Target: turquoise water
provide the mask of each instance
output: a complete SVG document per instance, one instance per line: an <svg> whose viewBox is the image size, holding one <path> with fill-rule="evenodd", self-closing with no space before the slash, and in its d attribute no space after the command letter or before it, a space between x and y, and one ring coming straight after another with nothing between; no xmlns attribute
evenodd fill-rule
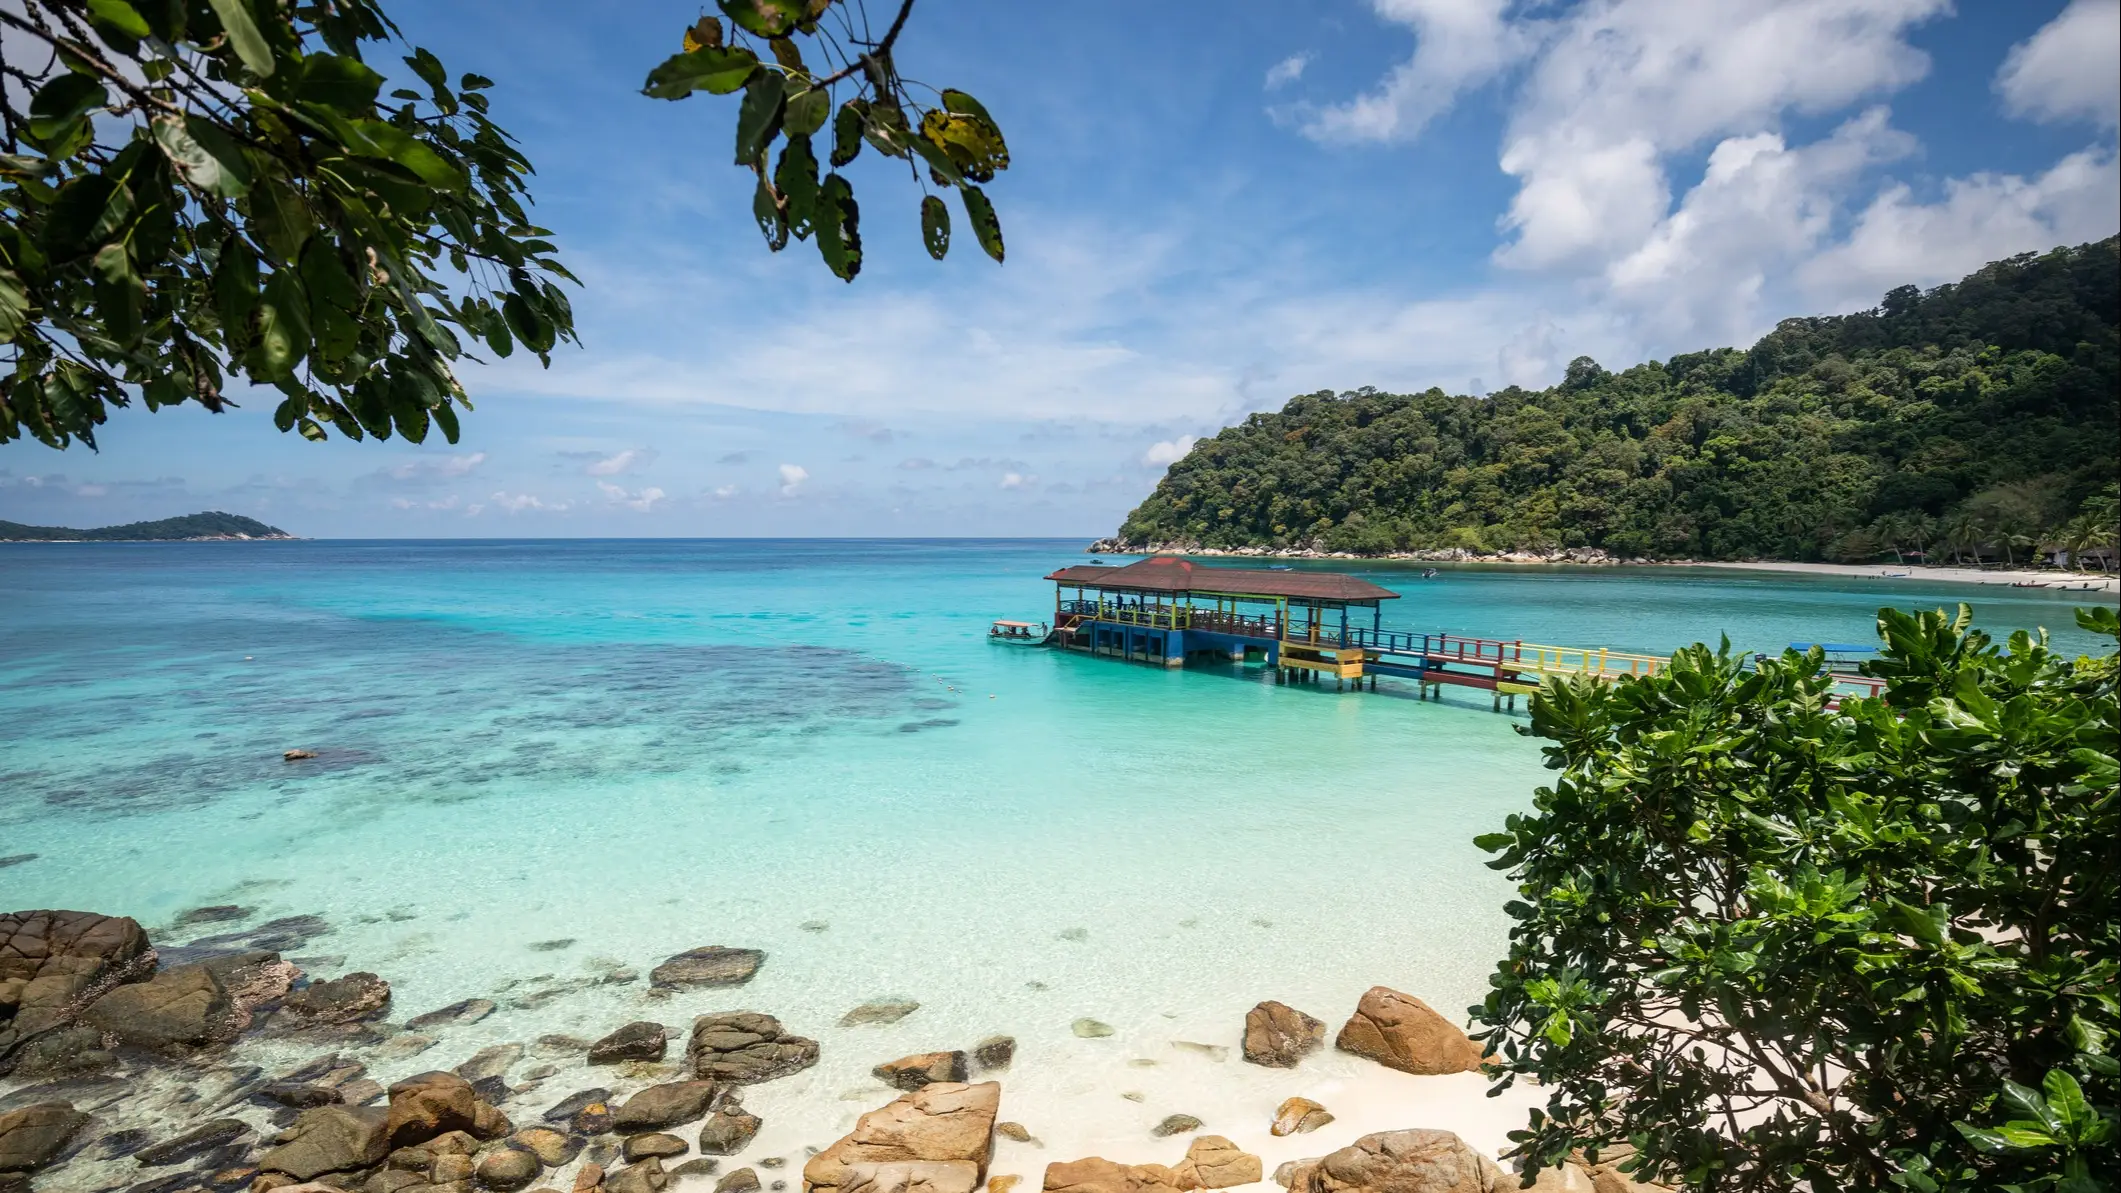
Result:
<svg viewBox="0 0 2121 1193"><path fill-rule="evenodd" d="M826 1044L826 1063L757 1095L805 1143L862 1107L868 1066L900 1054L1009 1032L1024 1042L1018 1087L1057 1106L1099 1090L1087 1115L1158 1117L1160 1093L1202 1104L1197 1073L1135 1064L1181 1039L1230 1044L1245 1007L1274 996L1337 1023L1371 983L1410 989L1452 1015L1479 997L1502 945L1504 884L1468 842L1524 803L1541 776L1536 748L1477 691L1423 704L1389 682L1380 694L1275 686L1263 667L1158 669L986 642L990 618L1051 616L1046 571L1082 559L1074 541L353 542L0 546L9 609L0 636L0 853L38 857L0 870L0 906L65 906L132 915L159 931L186 907L233 901L268 916L322 914L334 928L296 952L314 974L373 969L392 981L402 1015L485 994L505 1010L444 1046L459 1049L556 1030L594 1036L628 1019L743 1007L770 1011ZM1672 569L1449 569L1434 580L1382 566L1364 574L1403 591L1386 625L1662 653L1697 638L1771 650L1793 640L1867 641L1876 605L1975 602L1989 628L2052 626L2065 646L2088 649L2060 595L1933 584ZM763 947L770 959L750 987L661 1002L615 973L702 943ZM913 997L923 1010L891 1028L837 1029L843 1011L881 996ZM1076 1038L1069 1023L1087 1015L1117 1029L1110 1041ZM1146 1084L1142 1103L1108 1095Z"/></svg>

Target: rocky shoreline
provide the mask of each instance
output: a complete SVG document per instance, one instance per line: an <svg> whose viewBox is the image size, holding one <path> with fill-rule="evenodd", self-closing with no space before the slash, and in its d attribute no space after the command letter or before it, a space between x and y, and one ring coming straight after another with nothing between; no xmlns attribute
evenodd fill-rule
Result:
<svg viewBox="0 0 2121 1193"><path fill-rule="evenodd" d="M1614 556L1600 548L1576 547L1537 551L1477 552L1461 548L1435 549L1385 553L1332 552L1319 546L1211 548L1185 542L1129 543L1113 537L1094 541L1085 551L1094 554L1165 555L1204 557L1299 559L1372 560L1424 562L1540 564L1564 564L1584 566L1644 565L1660 561L1637 557Z"/></svg>
<svg viewBox="0 0 2121 1193"><path fill-rule="evenodd" d="M83 911L0 913L0 1193L273 1193L517 1193L656 1193L671 1188L732 1193L787 1190L798 1178L805 1193L1008 1193L1040 1165L1045 1193L1175 1193L1261 1184L1263 1161L1190 1114L1170 1114L1144 1135L1139 1155L1045 1160L1034 1126L1002 1117L1003 1075L1020 1065L1014 1038L994 1035L965 1047L881 1060L872 1075L898 1095L864 1114L841 1139L756 1155L762 1118L745 1108L745 1092L816 1066L821 1046L762 1011L725 1011L694 1016L681 1028L647 1018L616 1025L598 1040L552 1035L485 1046L451 1067L431 1066L424 1054L448 1055L451 1036L495 1013L495 1001L473 997L395 1022L390 982L369 971L316 981L289 955L332 929L317 916L293 916L157 948L135 920ZM1271 1179L1291 1193L1499 1193L1522 1182L1451 1132L1408 1127L1369 1134L1329 1154L1280 1164ZM1401 1073L1432 1077L1480 1072L1483 1053L1460 1029L1416 997L1379 986L1368 991L1332 1041L1333 1049ZM640 1001L653 1005L745 986L768 959L761 950L712 945L677 953L651 969ZM1245 1063L1293 1070L1327 1047L1326 1021L1269 1000L1231 1028ZM1615 1193L1637 1187L1607 1164L1545 1171L1531 1188ZM1310 1098L1288 1097L1265 1125L1272 1137L1305 1135L1335 1122L1334 1110ZM919 1008L906 1000L879 1000L849 1009L840 1026L895 1023ZM209 906L178 916L176 928L229 927L246 909ZM1084 1018L1074 1034L1095 1039L1113 1029ZM601 980L635 985L642 975L622 969ZM1186 1047L1225 1053L1231 1045L1192 1042ZM387 1084L374 1074L418 1070Z"/></svg>

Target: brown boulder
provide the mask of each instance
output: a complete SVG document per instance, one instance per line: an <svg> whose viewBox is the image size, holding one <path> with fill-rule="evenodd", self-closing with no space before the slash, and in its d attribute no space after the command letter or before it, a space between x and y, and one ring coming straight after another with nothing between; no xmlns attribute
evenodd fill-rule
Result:
<svg viewBox="0 0 2121 1193"><path fill-rule="evenodd" d="M1351 1145L1317 1159L1300 1161L1291 1174L1288 1193L1489 1193L1491 1185L1509 1180L1500 1167L1468 1146L1459 1136L1447 1131L1414 1129L1365 1135Z"/></svg>
<svg viewBox="0 0 2121 1193"><path fill-rule="evenodd" d="M376 1018L387 1012L391 996L389 984L372 972L356 972L337 979L315 983L288 996L283 1005L285 1011L299 1026L314 1026L350 1023Z"/></svg>
<svg viewBox="0 0 2121 1193"><path fill-rule="evenodd" d="M389 1088L388 1137L392 1147L416 1146L450 1132L472 1132L478 1121L479 1101L469 1082L454 1073L426 1072L396 1083Z"/></svg>
<svg viewBox="0 0 2121 1193"><path fill-rule="evenodd" d="M669 1178L660 1160L651 1158L628 1166L605 1176L602 1187L605 1193L657 1193L669 1184Z"/></svg>
<svg viewBox="0 0 2121 1193"><path fill-rule="evenodd" d="M847 1166L840 1193L973 1193L979 1182L970 1166L960 1162L938 1161L910 1161L890 1163L858 1163Z"/></svg>
<svg viewBox="0 0 2121 1193"><path fill-rule="evenodd" d="M1480 1045L1418 998L1380 986L1372 988L1363 996L1356 1012L1338 1034L1334 1045L1340 1050L1371 1059L1392 1068L1418 1075L1436 1075L1479 1070L1483 1054Z"/></svg>
<svg viewBox="0 0 2121 1193"><path fill-rule="evenodd" d="M389 1114L381 1108L332 1105L304 1111L297 1119L286 1142L262 1155L256 1163L261 1170L281 1173L306 1181L327 1173L348 1171L378 1164L390 1153Z"/></svg>
<svg viewBox="0 0 2121 1193"><path fill-rule="evenodd" d="M0 1058L6 1057L30 1039L67 1024L98 993L120 983L139 980L151 974L156 962L145 933L134 919L85 912L40 910L0 914Z"/></svg>
<svg viewBox="0 0 2121 1193"><path fill-rule="evenodd" d="M1263 1167L1260 1157L1245 1152L1224 1136L1202 1135L1193 1141L1181 1163L1171 1170L1171 1183L1181 1190L1225 1188L1257 1182L1262 1179Z"/></svg>
<svg viewBox="0 0 2121 1193"><path fill-rule="evenodd" d="M536 1180L542 1169L541 1158L527 1149L502 1146L492 1150L479 1159L475 1167L475 1181L483 1188L507 1192L525 1188Z"/></svg>
<svg viewBox="0 0 2121 1193"><path fill-rule="evenodd" d="M743 1150L756 1135L762 1125L762 1119L733 1104L711 1113L702 1125L698 1139L699 1150L704 1154L717 1156L732 1155Z"/></svg>
<svg viewBox="0 0 2121 1193"><path fill-rule="evenodd" d="M937 1190L969 1183L968 1190L985 1178L1000 1095L999 1083L962 1084L945 1082L926 1085L860 1117L854 1131L810 1159L803 1169L804 1190L840 1189L852 1181L868 1186L881 1183L922 1184ZM891 1174L863 1165L904 1165L914 1163L950 1165L950 1169L926 1167Z"/></svg>
<svg viewBox="0 0 2121 1193"><path fill-rule="evenodd" d="M204 965L192 964L165 970L144 981L118 986L99 998L80 1015L81 1021L140 1048L158 1049L181 1045L200 1046L228 1041L237 1034L235 1007L218 978Z"/></svg>
<svg viewBox="0 0 2121 1193"><path fill-rule="evenodd" d="M1260 1002L1246 1015L1242 1051L1244 1060L1262 1066L1292 1068L1305 1056L1320 1049L1325 1041L1326 1023L1277 1001Z"/></svg>
<svg viewBox="0 0 2121 1193"><path fill-rule="evenodd" d="M819 1051L816 1040L785 1034L778 1019L761 1013L743 1011L700 1016L694 1022L687 1049L687 1060L695 1077L737 1084L754 1084L793 1074L816 1063Z"/></svg>
<svg viewBox="0 0 2121 1193"><path fill-rule="evenodd" d="M1096 1156L1071 1162L1050 1164L1045 1171L1043 1190L1047 1193L1178 1193L1172 1170L1160 1165L1123 1165Z"/></svg>
<svg viewBox="0 0 2121 1193"><path fill-rule="evenodd" d="M65 1101L35 1104L0 1115L0 1172L32 1171L49 1162L91 1120L89 1115L77 1111Z"/></svg>
<svg viewBox="0 0 2121 1193"><path fill-rule="evenodd" d="M633 1095L613 1114L613 1130L622 1134L649 1132L699 1119L707 1114L722 1089L713 1081L689 1081L653 1085Z"/></svg>
<svg viewBox="0 0 2121 1193"><path fill-rule="evenodd" d="M886 1084L903 1091L910 1091L935 1082L964 1082L968 1076L967 1054L962 1051L942 1051L907 1056L875 1067L872 1074Z"/></svg>

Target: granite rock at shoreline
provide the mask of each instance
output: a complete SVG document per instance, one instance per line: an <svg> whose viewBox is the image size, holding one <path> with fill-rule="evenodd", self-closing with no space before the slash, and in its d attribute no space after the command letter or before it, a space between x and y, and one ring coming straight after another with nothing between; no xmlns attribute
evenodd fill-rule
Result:
<svg viewBox="0 0 2121 1193"><path fill-rule="evenodd" d="M129 917L112 917L88 912L39 910L0 914L0 1061L37 1036L64 1026L97 991L150 976L157 962L141 925Z"/></svg>
<svg viewBox="0 0 2121 1193"><path fill-rule="evenodd" d="M802 1172L806 1191L829 1189L849 1193L872 1186L922 1184L940 1193L970 1193L986 1176L1001 1088L997 1082L974 1084L936 1083L903 1095L883 1107L861 1115L854 1130L810 1159Z"/></svg>
<svg viewBox="0 0 2121 1193"><path fill-rule="evenodd" d="M1277 1001L1259 1002L1245 1017L1242 1052L1244 1061L1268 1067L1293 1068L1306 1056L1323 1047L1326 1030L1324 1022Z"/></svg>
<svg viewBox="0 0 2121 1193"><path fill-rule="evenodd" d="M761 950L720 946L702 946L672 956L651 971L650 980L654 988L679 989L741 986L752 978L766 959Z"/></svg>
<svg viewBox="0 0 2121 1193"><path fill-rule="evenodd" d="M1290 1174L1288 1193L1497 1193L1516 1186L1516 1179L1449 1131L1413 1129L1364 1135L1349 1146L1319 1158L1297 1162Z"/></svg>
<svg viewBox="0 0 2121 1193"><path fill-rule="evenodd" d="M740 1011L700 1016L694 1021L687 1049L687 1063L696 1078L738 1084L754 1084L783 1077L816 1064L820 1050L816 1040L785 1034L778 1019L761 1013Z"/></svg>
<svg viewBox="0 0 2121 1193"><path fill-rule="evenodd" d="M1480 1047L1457 1027L1416 997L1378 985L1364 994L1355 1013L1337 1035L1336 1048L1418 1076L1478 1071L1484 1055Z"/></svg>

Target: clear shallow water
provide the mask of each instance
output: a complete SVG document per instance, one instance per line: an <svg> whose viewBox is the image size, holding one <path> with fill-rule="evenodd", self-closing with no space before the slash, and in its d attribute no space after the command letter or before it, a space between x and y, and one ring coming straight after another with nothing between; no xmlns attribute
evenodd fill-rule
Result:
<svg viewBox="0 0 2121 1193"><path fill-rule="evenodd" d="M40 855L0 871L0 906L63 906L133 915L154 930L198 904L237 902L268 916L320 913L336 927L297 954L315 974L374 969L393 982L399 1018L470 996L496 996L505 1010L402 1068L456 1064L480 1044L742 1007L769 1011L824 1042L826 1062L751 1098L770 1123L761 1147L819 1144L885 1095L866 1070L891 1057L1008 1032L1024 1042L1010 1094L1095 1131L1138 1131L1169 1112L1277 1101L1289 1076L1172 1053L1172 1039L1233 1044L1244 1009L1273 996L1337 1024L1371 983L1412 990L1453 1016L1479 997L1502 942L1504 885L1469 842L1525 802L1541 776L1536 749L1476 691L1419 704L1401 687L1376 695L1275 687L1264 668L1166 670L986 643L988 619L1049 615L1048 570L1082 559L1074 542L556 542L0 545L0 855ZM2064 646L2089 649L2061 596L1910 582L1681 570L1454 569L1422 582L1414 568L1365 571L1408 595L1388 608L1387 625L1661 653L1697 638L1771 650L1793 640L1867 641L1876 605L1974 602L1991 630L2049 625ZM588 984L701 943L763 947L770 960L748 988L655 1000L642 984ZM921 1011L888 1028L835 1026L852 1005L885 995L918 999ZM1088 1015L1117 1029L1110 1040L1077 1039L1068 1025ZM1345 1078L1346 1060L1307 1064L1305 1080ZM299 745L322 757L291 766L279 752Z"/></svg>

